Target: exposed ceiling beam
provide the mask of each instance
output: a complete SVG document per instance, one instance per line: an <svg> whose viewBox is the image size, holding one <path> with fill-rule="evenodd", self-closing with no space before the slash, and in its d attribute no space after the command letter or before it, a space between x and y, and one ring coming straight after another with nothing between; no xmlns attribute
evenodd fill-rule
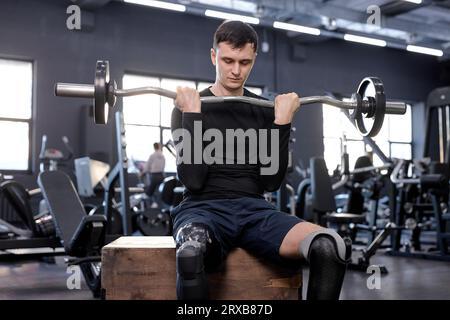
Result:
<svg viewBox="0 0 450 320"><path fill-rule="evenodd" d="M306 1L286 1L260 0L259 2L267 11L277 11L281 13L286 12L290 12L293 18L297 14L306 14L316 16L323 16L346 20L362 24L366 24L369 16L367 13L330 3L322 3ZM411 21L400 17L385 17L382 20L382 28L394 29L446 42L450 41L450 28L437 24L431 24L419 23L415 21Z"/></svg>
<svg viewBox="0 0 450 320"><path fill-rule="evenodd" d="M385 40L388 47L404 50L407 44L412 44L444 50L444 59L450 58L450 49L442 46L442 42L450 44L450 28L444 27L438 22L426 24L404 18L394 17L383 17L381 28L371 24L367 24L368 14L363 11L337 5L335 1L324 4L323 0L312 1L282 0L277 1L269 0L251 0L259 5L253 15L259 18L259 26L273 27L274 21L279 21L319 28L322 36L316 38L334 38L343 39L346 32L360 35ZM251 13L238 11L234 9L225 9L188 0L163 0L166 2L186 4L186 13L195 15L204 16L205 9L209 9L247 15L252 15ZM291 32L287 32L288 36L298 39L309 40L304 35ZM335 23L327 23L326 20L333 20Z"/></svg>
<svg viewBox="0 0 450 320"><path fill-rule="evenodd" d="M384 16L388 16L390 17L395 16L406 13L431 4L432 0L424 1L423 1L419 4L418 4L411 2L399 0L395 0L384 4L380 6L381 12Z"/></svg>

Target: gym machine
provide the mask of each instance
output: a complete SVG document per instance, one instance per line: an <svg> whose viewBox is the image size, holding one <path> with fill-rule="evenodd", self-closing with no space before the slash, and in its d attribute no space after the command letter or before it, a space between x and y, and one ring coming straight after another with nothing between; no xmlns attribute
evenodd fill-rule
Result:
<svg viewBox="0 0 450 320"><path fill-rule="evenodd" d="M450 158L448 147L450 144L450 87L441 87L433 90L428 96L426 110L426 127L425 142L423 158L429 158L434 161L438 161L442 163L449 162L445 160Z"/></svg>
<svg viewBox="0 0 450 320"><path fill-rule="evenodd" d="M417 177L408 177L408 173L409 163L404 160L399 160L391 174L390 178L399 193L394 217L395 223L399 226L392 243L392 249L387 253L394 256L400 256L413 257L436 260L450 261L449 247L450 241L450 231L449 227L450 215L448 212L449 188L449 178L448 169L446 164L435 164L436 168ZM420 243L420 235L423 229L431 227L434 225L436 237L435 247L424 251ZM413 242L402 247L402 230L411 230L412 233L410 241ZM435 222L422 220L423 216L427 215L428 211ZM411 197L421 200L423 196L426 196L431 200L414 202ZM409 187L413 187L417 189L413 190Z"/></svg>
<svg viewBox="0 0 450 320"><path fill-rule="evenodd" d="M0 182L0 237L0 258L6 260L31 259L38 259L55 255L59 255L65 252L60 249L61 245L55 234L55 230L53 222L48 212L36 213L32 211L31 199L40 193L40 189L28 190L20 183L12 179L8 179Z"/></svg>

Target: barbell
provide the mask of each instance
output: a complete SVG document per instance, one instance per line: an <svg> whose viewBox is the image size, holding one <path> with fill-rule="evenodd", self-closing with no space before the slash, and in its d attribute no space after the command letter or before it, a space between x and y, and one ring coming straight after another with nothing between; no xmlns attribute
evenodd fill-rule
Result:
<svg viewBox="0 0 450 320"><path fill-rule="evenodd" d="M318 103L325 104L340 108L348 111L358 130L364 136L374 137L379 132L383 124L385 114L405 114L407 105L403 102L393 101L386 101L383 83L379 78L373 77L366 77L360 83L357 90L348 101L340 100L327 96L312 96L300 98L300 104L304 105ZM55 95L65 97L94 98L94 120L96 124L106 124L110 110L114 110L117 97L123 97L147 94L155 94L174 99L176 99L176 93L159 87L144 87L128 89L118 89L115 80L110 80L109 66L109 62L104 60L98 60L96 65L94 85L87 84L59 83L55 84ZM223 96L221 97L209 96L200 98L202 103L240 102L262 107L270 108L274 108L274 102L245 96ZM368 122L372 123L367 126Z"/></svg>

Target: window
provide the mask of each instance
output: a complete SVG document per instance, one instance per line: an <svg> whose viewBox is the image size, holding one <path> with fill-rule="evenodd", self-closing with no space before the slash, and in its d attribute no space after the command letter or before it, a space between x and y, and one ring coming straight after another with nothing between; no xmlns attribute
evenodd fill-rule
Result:
<svg viewBox="0 0 450 320"><path fill-rule="evenodd" d="M123 101L124 120L126 129L127 149L127 153L130 158L139 161L146 161L151 153L154 151L153 146L154 142L159 142L164 144L171 139L170 125L173 106L173 100L157 95L138 95L140 96L124 97ZM125 74L123 78L123 89L148 86L159 87L174 91L177 85L186 86L195 88L196 84L192 81L187 81L154 77ZM166 159L165 172L176 172L176 159L166 149L162 149Z"/></svg>
<svg viewBox="0 0 450 320"><path fill-rule="evenodd" d="M14 170L25 171L30 169L31 162L30 157L30 150L32 115L32 93L33 67L32 62L21 61L4 59L0 59L0 96L1 100L0 107L0 150L2 150L0 160L0 170Z"/></svg>
<svg viewBox="0 0 450 320"><path fill-rule="evenodd" d="M146 161L153 150L153 142L159 142L164 144L172 139L170 127L171 123L171 115L174 107L172 99L156 95L139 95L141 96L124 97L123 102L124 120L126 129L127 147L127 153L130 158L136 161ZM145 76L129 74L125 74L123 78L123 89L148 86L159 87L173 91L175 91L177 86L182 86L196 88L199 92L212 85L210 82L199 82L187 80L165 78ZM163 150L166 160L165 172L176 173L176 159L167 150ZM263 89L256 87L246 87L255 94L261 94Z"/></svg>
<svg viewBox="0 0 450 320"><path fill-rule="evenodd" d="M324 156L330 175L337 166L341 164L341 156L344 136L346 140L347 152L349 155L349 160L350 170L353 169L357 158L372 150L369 146L364 144L362 137L340 109L329 105L323 105L323 132ZM411 159L412 153L412 125L411 106L407 104L407 111L405 115L386 115L382 128L378 135L373 139L386 156L393 158ZM374 165L382 165L382 161L374 153Z"/></svg>

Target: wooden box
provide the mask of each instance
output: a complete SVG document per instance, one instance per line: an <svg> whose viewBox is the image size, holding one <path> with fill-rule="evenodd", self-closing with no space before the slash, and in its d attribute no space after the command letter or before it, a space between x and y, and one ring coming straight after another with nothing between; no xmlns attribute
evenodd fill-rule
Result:
<svg viewBox="0 0 450 320"><path fill-rule="evenodd" d="M105 246L102 251L102 285L106 299L137 299L156 300L176 299L176 267L175 244L172 237L122 237ZM221 271L208 274L208 280L211 299L228 300L249 300L298 299L302 283L301 270L283 269L253 256L242 249L238 248L230 252Z"/></svg>

